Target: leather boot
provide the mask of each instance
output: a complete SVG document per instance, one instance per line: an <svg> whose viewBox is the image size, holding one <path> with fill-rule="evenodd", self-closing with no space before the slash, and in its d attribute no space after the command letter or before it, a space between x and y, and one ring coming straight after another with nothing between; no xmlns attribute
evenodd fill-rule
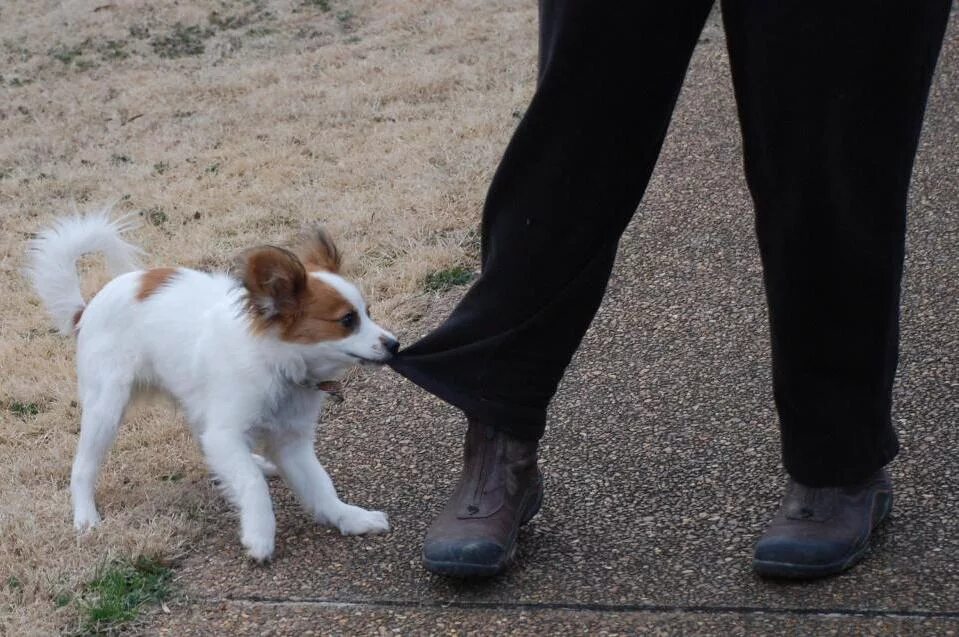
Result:
<svg viewBox="0 0 959 637"><path fill-rule="evenodd" d="M537 443L514 438L478 421L470 420L464 450L464 468L450 500L428 530L423 547L423 562L426 569L437 574L459 577L477 577L492 576L505 570L514 555L519 528L538 512L543 498L542 478L537 466Z"/></svg>
<svg viewBox="0 0 959 637"><path fill-rule="evenodd" d="M753 563L754 569L761 576L791 578L812 578L832 575L848 569L861 559L867 548L871 533L888 514L892 506L892 485L888 473L882 469L865 481L854 486L835 488L809 488L790 479L781 509L757 544Z"/></svg>

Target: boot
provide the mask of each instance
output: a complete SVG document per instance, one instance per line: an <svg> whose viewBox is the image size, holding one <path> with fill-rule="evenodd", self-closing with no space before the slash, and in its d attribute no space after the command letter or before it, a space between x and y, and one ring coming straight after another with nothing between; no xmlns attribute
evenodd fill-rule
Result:
<svg viewBox="0 0 959 637"><path fill-rule="evenodd" d="M757 544L753 563L754 569L761 576L791 578L812 578L832 575L848 569L860 560L865 552L872 532L888 514L892 506L892 484L886 469L882 469L867 480L854 486L835 488L809 488L790 479L781 509Z"/></svg>
<svg viewBox="0 0 959 637"><path fill-rule="evenodd" d="M537 442L517 439L475 420L470 420L464 450L464 468L450 500L428 530L423 547L423 562L426 569L437 574L458 577L485 577L497 574L505 570L514 555L519 528L530 520L539 510L543 496L542 478L537 466Z"/></svg>

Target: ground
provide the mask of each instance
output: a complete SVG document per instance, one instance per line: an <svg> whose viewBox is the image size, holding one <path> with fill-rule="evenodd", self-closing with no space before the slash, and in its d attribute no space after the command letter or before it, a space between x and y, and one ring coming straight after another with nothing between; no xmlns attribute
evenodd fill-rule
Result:
<svg viewBox="0 0 959 637"><path fill-rule="evenodd" d="M459 584L428 575L419 565L419 541L455 479L464 423L457 413L386 370L364 371L349 382L345 402L326 413L316 447L345 499L389 512L395 532L379 538L347 538L310 524L277 481L278 549L273 563L259 567L245 560L230 511L210 484L200 456L173 406L145 405L129 416L98 487L104 527L78 540L71 529L67 480L78 423L71 341L55 335L20 274L24 243L37 228L61 212L113 202L118 211L143 215L135 239L146 249L148 265L226 266L237 251L256 243L288 241L303 224L322 220L341 241L353 276L370 295L376 317L410 343L442 319L477 268L477 225L486 185L532 91L535 74L535 5L515 0L445 2L329 0L189 2L13 1L0 8L0 295L0 451L0 633L23 635L94 629L88 618L102 570L143 559L171 570L164 604L143 603L128 629L149 634L537 633L946 634L959 632L959 500L956 495L957 399L959 138L956 18L952 21L934 85L911 192L901 361L894 414L903 449L892 470L897 489L895 509L863 565L845 576L802 586L762 582L749 572L750 548L779 500L783 481L770 385L767 321L722 30L715 15L702 35L657 171L623 243L608 296L553 405L542 455L548 495L542 512L524 531L516 569L482 584Z"/></svg>

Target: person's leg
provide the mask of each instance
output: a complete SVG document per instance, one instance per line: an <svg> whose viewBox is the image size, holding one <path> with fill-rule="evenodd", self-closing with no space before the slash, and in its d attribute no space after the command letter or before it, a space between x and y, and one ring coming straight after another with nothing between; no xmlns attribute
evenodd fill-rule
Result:
<svg viewBox="0 0 959 637"><path fill-rule="evenodd" d="M537 513L543 494L536 462L536 441L544 434L546 406L602 299L621 234L637 206L655 164L691 54L713 0L679 3L642 1L598 3L587 0L543 0L540 5L540 73L537 91L502 160L487 195L482 228L482 269L480 278L442 326L405 351L390 363L398 372L465 412L469 423L464 454L464 471L449 503L433 523L424 542L424 565L433 572L462 576L491 575L505 569L512 555L519 526Z"/></svg>
<svg viewBox="0 0 959 637"><path fill-rule="evenodd" d="M712 0L678 3L642 1L598 4L587 0L544 0L540 5L540 75L537 91L510 143L491 184L484 209L482 229L482 270L479 278L443 325L404 351L390 364L398 372L471 416L519 438L536 440L544 433L546 406L602 299L621 233L636 209L657 158L690 56Z"/></svg>
<svg viewBox="0 0 959 637"><path fill-rule="evenodd" d="M872 2L724 0L723 9L743 136L747 179L755 203L757 232L762 259L771 325L774 390L782 434L784 465L794 482L784 508L818 515L814 509L847 506L874 507L873 514L858 518L867 521L867 532L888 510L892 491L881 470L899 449L891 423L891 390L897 362L899 294L904 244L906 195L928 92L949 11L949 0ZM786 512L776 527L777 533L799 528L801 519ZM851 490L875 495L845 501ZM804 507L798 500L820 503Z"/></svg>

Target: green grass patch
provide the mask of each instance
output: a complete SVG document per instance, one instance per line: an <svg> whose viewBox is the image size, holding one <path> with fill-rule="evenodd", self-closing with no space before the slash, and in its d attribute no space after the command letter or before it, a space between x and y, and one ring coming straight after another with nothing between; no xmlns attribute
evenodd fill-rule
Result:
<svg viewBox="0 0 959 637"><path fill-rule="evenodd" d="M80 43L73 45L58 45L48 50L49 55L65 65L81 71L97 67L94 61L85 54L90 50L91 42L89 38ZM99 54L101 59L105 61L121 58L129 56L124 49L125 43L117 40L108 40L96 48L95 52Z"/></svg>
<svg viewBox="0 0 959 637"><path fill-rule="evenodd" d="M474 279L474 273L470 270L462 266L456 266L435 272L428 275L424 283L424 288L429 292L446 291L456 286L465 285Z"/></svg>
<svg viewBox="0 0 959 637"><path fill-rule="evenodd" d="M149 28L145 26L141 25L134 25L129 28L129 32L132 37L139 40L144 40L148 38L150 34Z"/></svg>
<svg viewBox="0 0 959 637"><path fill-rule="evenodd" d="M228 30L237 29L248 25L253 19L254 13L252 12L241 14L226 15L214 10L208 15L208 20L211 25L222 30Z"/></svg>
<svg viewBox="0 0 959 637"><path fill-rule="evenodd" d="M317 8L323 12L327 12L331 11L331 6L329 0L303 0L303 5Z"/></svg>
<svg viewBox="0 0 959 637"><path fill-rule="evenodd" d="M344 10L336 13L335 17L344 31L349 31L353 28L355 16L354 12L350 10Z"/></svg>
<svg viewBox="0 0 959 637"><path fill-rule="evenodd" d="M65 65L69 65L75 61L83 52L82 45L69 46L65 45L60 45L49 50L49 54L55 59L61 62Z"/></svg>
<svg viewBox="0 0 959 637"><path fill-rule="evenodd" d="M153 38L150 42L151 46L156 54L163 58L175 58L200 55L205 51L204 41L212 36L214 32L212 28L204 28L198 25L187 26L177 22L168 34Z"/></svg>
<svg viewBox="0 0 959 637"><path fill-rule="evenodd" d="M8 408L10 412L22 418L30 417L38 415L40 412L40 406L35 402L24 403L16 400L9 403Z"/></svg>
<svg viewBox="0 0 959 637"><path fill-rule="evenodd" d="M262 0L255 0L245 3L248 7L246 11L238 13L226 13L214 10L208 15L208 21L211 26L222 31L235 30L251 26L258 22L275 19L274 13L266 8L266 2ZM246 32L248 34L260 31L264 27L255 27Z"/></svg>
<svg viewBox="0 0 959 637"><path fill-rule="evenodd" d="M53 601L56 608L62 608L68 605L72 602L74 598L72 593L68 591L62 591L53 596Z"/></svg>
<svg viewBox="0 0 959 637"><path fill-rule="evenodd" d="M143 216L154 226L159 227L168 221L168 216L162 208L158 207L152 207L142 212Z"/></svg>
<svg viewBox="0 0 959 637"><path fill-rule="evenodd" d="M159 560L142 557L133 562L126 561L111 563L101 568L95 578L87 586L77 601L83 616L80 634L94 634L113 631L122 625L136 619L143 607L150 604L159 604L169 597L171 590L172 570Z"/></svg>
<svg viewBox="0 0 959 637"><path fill-rule="evenodd" d="M256 38L265 37L276 33L276 30L270 27L264 26L259 26L248 29L245 33L245 35L252 38Z"/></svg>
<svg viewBox="0 0 959 637"><path fill-rule="evenodd" d="M97 47L97 51L103 60L114 60L129 58L129 53L126 49L126 42L121 40L106 40Z"/></svg>

